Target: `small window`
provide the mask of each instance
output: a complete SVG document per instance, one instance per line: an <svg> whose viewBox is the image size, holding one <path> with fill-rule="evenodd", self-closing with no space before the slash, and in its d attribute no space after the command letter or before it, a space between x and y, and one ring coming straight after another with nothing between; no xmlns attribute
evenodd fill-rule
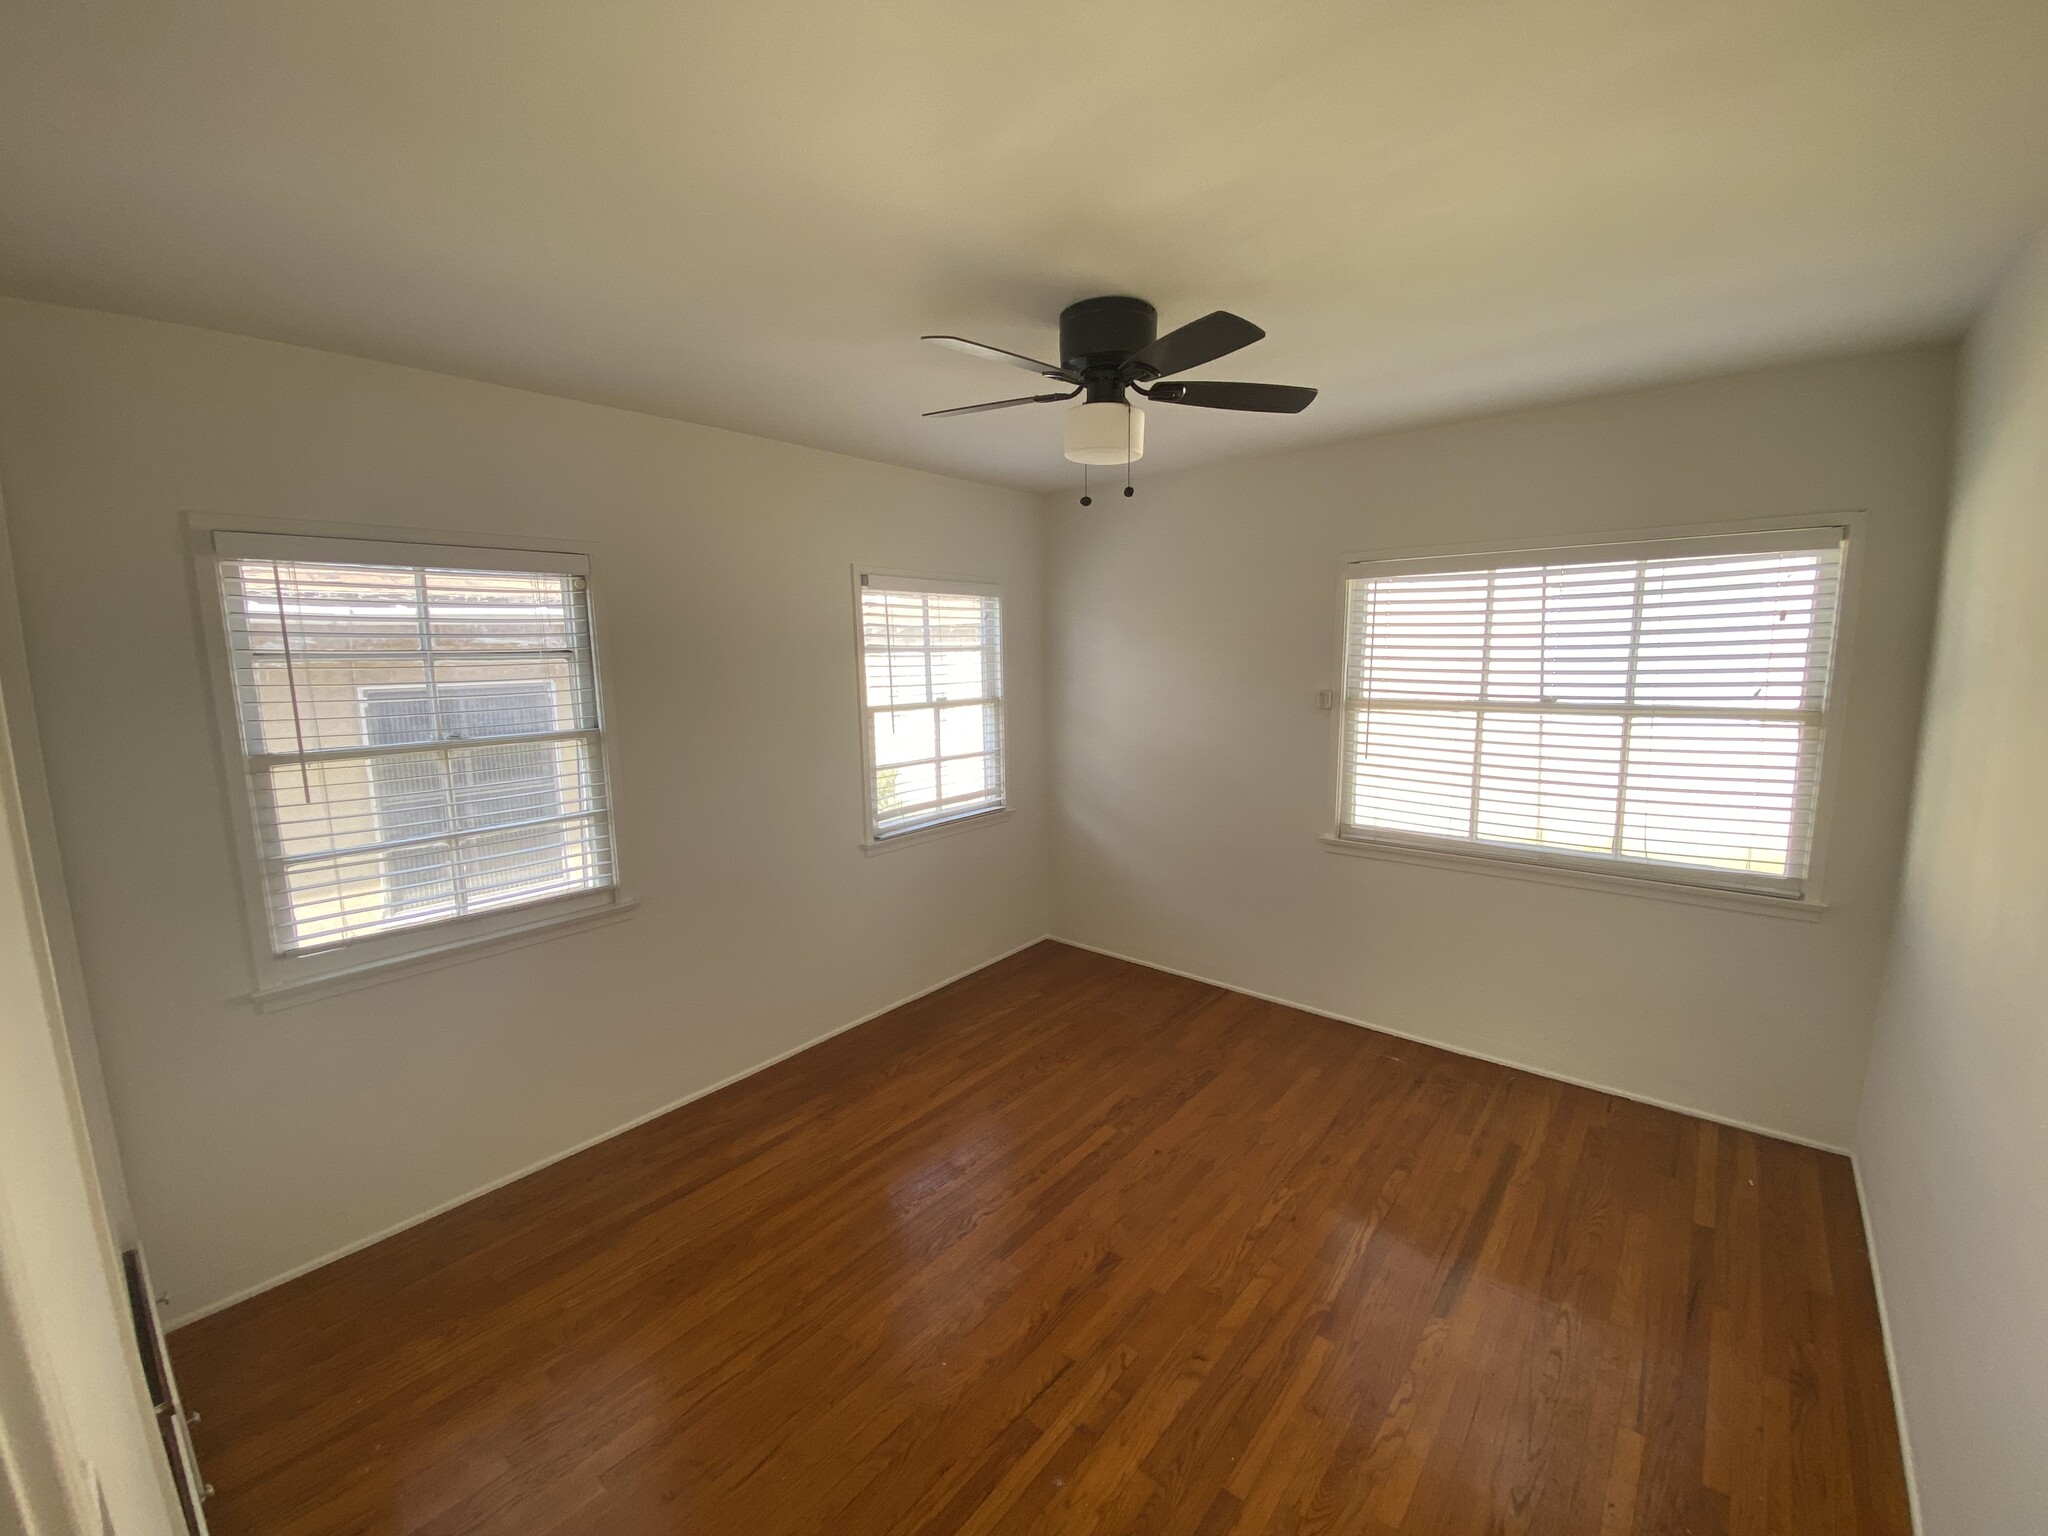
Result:
<svg viewBox="0 0 2048 1536"><path fill-rule="evenodd" d="M1000 595L989 584L864 574L859 577L859 661L869 839L872 843L1005 808Z"/></svg>
<svg viewBox="0 0 2048 1536"><path fill-rule="evenodd" d="M321 977L609 904L617 883L586 565L578 556L228 532L214 534L213 555L241 779L247 790L269 984Z"/></svg>
<svg viewBox="0 0 2048 1536"><path fill-rule="evenodd" d="M1801 898L1811 867L1844 544L1840 528L1353 565L1348 581L1339 838L1416 845Z"/></svg>

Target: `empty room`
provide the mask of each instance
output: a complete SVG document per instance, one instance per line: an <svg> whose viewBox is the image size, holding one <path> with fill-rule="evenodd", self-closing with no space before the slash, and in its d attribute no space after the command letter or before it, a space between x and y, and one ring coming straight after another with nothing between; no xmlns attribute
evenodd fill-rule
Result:
<svg viewBox="0 0 2048 1536"><path fill-rule="evenodd" d="M1726 4L698 0L0 5L0 1473L0 1536L2022 1536L2048 1530L2048 2L1741 0Z"/></svg>

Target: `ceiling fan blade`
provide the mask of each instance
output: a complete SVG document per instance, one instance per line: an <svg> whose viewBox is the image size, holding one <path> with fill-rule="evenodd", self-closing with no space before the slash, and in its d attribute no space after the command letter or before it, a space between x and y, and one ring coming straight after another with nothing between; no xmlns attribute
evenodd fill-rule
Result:
<svg viewBox="0 0 2048 1536"><path fill-rule="evenodd" d="M1127 378L1150 379L1172 375L1220 358L1262 339L1265 331L1231 312L1215 311L1165 334L1131 356L1122 369Z"/></svg>
<svg viewBox="0 0 2048 1536"><path fill-rule="evenodd" d="M1074 398L1080 391L1078 387L1073 392L1051 393L1002 400L923 413L927 417L939 417L972 414L1026 404L1055 402Z"/></svg>
<svg viewBox="0 0 2048 1536"><path fill-rule="evenodd" d="M1059 366L959 337L947 335L928 335L920 339L944 346L971 356L1020 368L1048 377L1079 384L1080 377Z"/></svg>
<svg viewBox="0 0 2048 1536"><path fill-rule="evenodd" d="M1150 401L1228 410L1270 413L1297 413L1305 409L1317 396L1316 388L1269 384L1219 381L1189 381L1160 384L1143 393Z"/></svg>

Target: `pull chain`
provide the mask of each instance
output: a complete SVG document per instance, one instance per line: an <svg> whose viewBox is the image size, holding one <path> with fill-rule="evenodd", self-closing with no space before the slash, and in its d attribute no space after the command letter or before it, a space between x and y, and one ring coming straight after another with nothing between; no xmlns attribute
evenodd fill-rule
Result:
<svg viewBox="0 0 2048 1536"><path fill-rule="evenodd" d="M1126 448L1124 497L1133 497L1135 493L1131 481L1131 472L1133 437L1132 408L1126 405ZM1091 506L1093 499L1089 489L1089 466L1083 462L1083 491L1078 503L1084 507Z"/></svg>

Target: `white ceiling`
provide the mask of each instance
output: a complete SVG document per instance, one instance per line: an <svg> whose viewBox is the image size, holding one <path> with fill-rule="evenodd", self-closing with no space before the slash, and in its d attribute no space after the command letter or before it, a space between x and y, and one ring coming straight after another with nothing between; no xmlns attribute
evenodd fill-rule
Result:
<svg viewBox="0 0 2048 1536"><path fill-rule="evenodd" d="M9 0L0 10L0 289L330 347L1028 487L1067 484L1054 405L930 422L918 412L1030 391L1031 377L919 344L920 332L948 330L1045 357L1064 303L1105 291L1152 299L1167 327L1222 306L1263 324L1270 339L1194 375L1321 385L1323 397L1298 419L1154 407L1148 468L1348 435L1377 424L1959 329L2048 201L2048 5L2039 0L1348 0L839 0L228 0Z"/></svg>

